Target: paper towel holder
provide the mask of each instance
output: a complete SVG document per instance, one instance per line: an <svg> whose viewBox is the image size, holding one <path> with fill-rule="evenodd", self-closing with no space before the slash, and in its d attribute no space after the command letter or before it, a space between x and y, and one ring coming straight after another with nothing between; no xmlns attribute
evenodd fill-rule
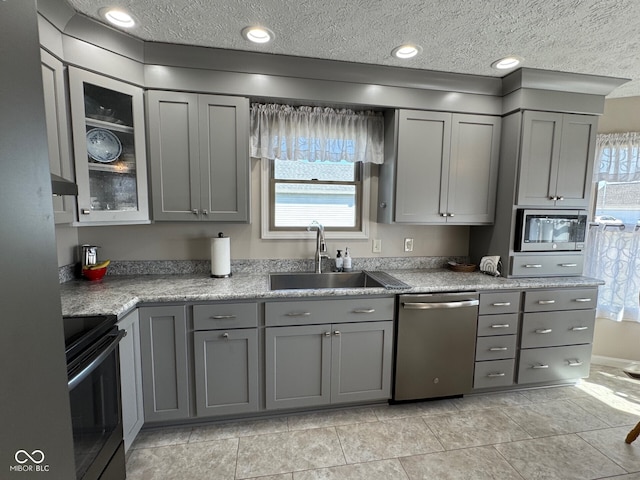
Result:
<svg viewBox="0 0 640 480"><path fill-rule="evenodd" d="M214 240L225 238L229 241L229 237L224 236L223 232L219 232L217 237L212 238L211 254L212 256L211 260L212 264L211 269L211 273L210 278L228 278L232 276L230 265L230 256L229 245L227 242L227 251L225 252L227 257L227 262L229 262L228 266L222 269L229 272L227 273L214 273L215 268L214 263Z"/></svg>

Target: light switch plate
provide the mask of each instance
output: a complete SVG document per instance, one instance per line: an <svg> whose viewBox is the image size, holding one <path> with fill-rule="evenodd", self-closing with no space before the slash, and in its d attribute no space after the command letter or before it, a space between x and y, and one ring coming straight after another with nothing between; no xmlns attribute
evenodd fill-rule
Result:
<svg viewBox="0 0 640 480"><path fill-rule="evenodd" d="M381 245L381 239L373 239L372 246L372 252L375 253L381 253L382 248Z"/></svg>
<svg viewBox="0 0 640 480"><path fill-rule="evenodd" d="M405 238L404 241L404 251L407 252L411 252L413 251L414 239L412 238Z"/></svg>

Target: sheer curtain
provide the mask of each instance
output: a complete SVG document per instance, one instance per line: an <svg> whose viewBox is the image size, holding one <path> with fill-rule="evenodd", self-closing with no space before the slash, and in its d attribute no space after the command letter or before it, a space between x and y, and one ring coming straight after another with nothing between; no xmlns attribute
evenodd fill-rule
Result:
<svg viewBox="0 0 640 480"><path fill-rule="evenodd" d="M597 308L597 316L617 321L627 320L640 322L639 296L640 292L640 230L632 225L621 226L607 225L590 226L587 246L585 274L605 281L605 285L600 287ZM596 145L596 165L594 169L594 182L602 181L613 182L627 182L640 181L640 132L598 135Z"/></svg>
<svg viewBox="0 0 640 480"><path fill-rule="evenodd" d="M369 162L379 164L384 162L384 123L382 114L378 112L356 112L348 109L338 110L330 108L302 106L298 107L274 104L251 104L250 141L250 155L255 158L288 160Z"/></svg>

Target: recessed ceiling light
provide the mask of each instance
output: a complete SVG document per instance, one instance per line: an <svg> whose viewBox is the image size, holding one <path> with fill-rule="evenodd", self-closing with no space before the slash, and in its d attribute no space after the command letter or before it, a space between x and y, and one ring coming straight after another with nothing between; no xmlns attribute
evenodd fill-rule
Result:
<svg viewBox="0 0 640 480"><path fill-rule="evenodd" d="M246 27L242 30L242 34L244 38L254 43L266 43L270 41L275 37L274 33L270 30L264 27L260 27L250 26L251 27Z"/></svg>
<svg viewBox="0 0 640 480"><path fill-rule="evenodd" d="M491 64L492 68L500 70L505 70L514 68L520 65L523 60L521 57L515 56L510 56L503 58L496 61Z"/></svg>
<svg viewBox="0 0 640 480"><path fill-rule="evenodd" d="M135 25L135 21L131 14L120 8L106 7L100 10L100 14L110 23L116 26L124 28L130 28Z"/></svg>
<svg viewBox="0 0 640 480"><path fill-rule="evenodd" d="M422 47L418 45L406 44L397 47L393 49L392 54L395 57L401 59L408 59L413 57L417 55L422 52Z"/></svg>

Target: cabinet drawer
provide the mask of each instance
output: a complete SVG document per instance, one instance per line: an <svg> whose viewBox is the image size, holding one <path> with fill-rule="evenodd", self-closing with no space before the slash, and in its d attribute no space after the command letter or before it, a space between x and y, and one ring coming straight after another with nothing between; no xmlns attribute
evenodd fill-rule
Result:
<svg viewBox="0 0 640 480"><path fill-rule="evenodd" d="M588 376L590 364L592 345L577 345L573 346L542 348L521 350L517 384L535 383L583 378Z"/></svg>
<svg viewBox="0 0 640 480"><path fill-rule="evenodd" d="M511 258L512 262L512 267L511 272L512 276L576 276L582 274L584 257L582 253L558 255L556 254L542 255L515 255Z"/></svg>
<svg viewBox="0 0 640 480"><path fill-rule="evenodd" d="M194 330L204 330L257 327L258 322L257 307L257 303L237 303L233 304L193 305Z"/></svg>
<svg viewBox="0 0 640 480"><path fill-rule="evenodd" d="M329 323L360 322L367 321L392 320L394 316L394 298L370 298L364 297L356 299L329 299L306 301L280 302L268 302L265 306L265 318L266 326L293 325L303 325Z"/></svg>
<svg viewBox="0 0 640 480"><path fill-rule="evenodd" d="M514 379L515 359L509 359L507 360L502 360L479 362L475 363L474 381L473 388L486 388L508 386L514 384Z"/></svg>
<svg viewBox="0 0 640 480"><path fill-rule="evenodd" d="M512 313L514 314L491 315L478 316L478 322L477 337L501 335L512 335L517 333L518 327L518 313Z"/></svg>
<svg viewBox="0 0 640 480"><path fill-rule="evenodd" d="M561 310L596 309L597 295L597 288L579 288L577 289L535 290L525 292L524 311L528 312Z"/></svg>
<svg viewBox="0 0 640 480"><path fill-rule="evenodd" d="M516 349L517 339L517 335L503 335L505 336L485 337L478 337L476 344L476 361L482 361L514 358Z"/></svg>
<svg viewBox="0 0 640 480"><path fill-rule="evenodd" d="M515 313L519 311L521 292L497 292L495 293L480 293L479 315L492 314Z"/></svg>
<svg viewBox="0 0 640 480"><path fill-rule="evenodd" d="M555 346L592 343L595 320L595 310L577 310L570 311L526 313L523 317L521 348L529 348Z"/></svg>

